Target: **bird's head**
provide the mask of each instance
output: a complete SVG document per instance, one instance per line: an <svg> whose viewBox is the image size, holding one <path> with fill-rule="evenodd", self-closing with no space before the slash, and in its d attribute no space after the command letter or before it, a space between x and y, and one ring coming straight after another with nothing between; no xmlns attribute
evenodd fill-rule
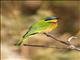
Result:
<svg viewBox="0 0 80 60"><path fill-rule="evenodd" d="M58 18L56 16L53 16L45 18L46 23L47 22L54 23L58 22Z"/></svg>

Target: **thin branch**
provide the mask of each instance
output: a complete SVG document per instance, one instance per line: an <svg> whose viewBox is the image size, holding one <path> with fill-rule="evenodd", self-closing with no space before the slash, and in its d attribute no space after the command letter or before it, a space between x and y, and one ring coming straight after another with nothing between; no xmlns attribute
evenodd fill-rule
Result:
<svg viewBox="0 0 80 60"><path fill-rule="evenodd" d="M62 49L73 50L80 51L80 48L73 48L75 49L71 48L63 48L54 46L54 47L43 45L36 45L28 44L24 44L24 46L36 47L47 48L51 48Z"/></svg>
<svg viewBox="0 0 80 60"><path fill-rule="evenodd" d="M71 45L66 48L68 48L72 50L75 50L80 51L80 47L77 47L71 44Z"/></svg>
<svg viewBox="0 0 80 60"><path fill-rule="evenodd" d="M69 39L68 37L68 42L60 41L62 40L57 39L49 34L45 33L42 34L44 34L48 37L50 37L55 40L68 46L67 48L73 50L75 50L80 51L80 48L77 47L72 44L71 44L70 40L71 42L72 38L78 38L73 36L72 35Z"/></svg>
<svg viewBox="0 0 80 60"><path fill-rule="evenodd" d="M67 48L62 48L54 46L54 47L43 45L36 45L28 44L24 44L24 46L36 47L47 48L52 48L63 49L69 49Z"/></svg>
<svg viewBox="0 0 80 60"><path fill-rule="evenodd" d="M68 46L71 45L69 43L62 41L54 37L49 34L45 33L42 34L44 34L48 37L49 37L55 40Z"/></svg>
<svg viewBox="0 0 80 60"><path fill-rule="evenodd" d="M74 51L75 50L80 51L80 48L75 47Z"/></svg>
<svg viewBox="0 0 80 60"><path fill-rule="evenodd" d="M79 37L71 36L72 37L68 38L68 43L72 44L71 43L72 39L75 39Z"/></svg>
<svg viewBox="0 0 80 60"><path fill-rule="evenodd" d="M45 33L42 34L44 34L48 37L49 37L55 40L68 46L69 47L63 48L58 47L54 47L43 45L34 45L28 44L24 44L24 46L37 47L47 48L51 48L64 49L75 50L80 51L80 48L77 47L68 42L60 41L62 40L57 39L49 34ZM70 38L67 39L70 40L71 36Z"/></svg>
<svg viewBox="0 0 80 60"><path fill-rule="evenodd" d="M80 51L80 47L77 47L71 43L72 39L75 38L75 39L79 37L72 36L68 38L68 43L70 44L69 48L79 51Z"/></svg>

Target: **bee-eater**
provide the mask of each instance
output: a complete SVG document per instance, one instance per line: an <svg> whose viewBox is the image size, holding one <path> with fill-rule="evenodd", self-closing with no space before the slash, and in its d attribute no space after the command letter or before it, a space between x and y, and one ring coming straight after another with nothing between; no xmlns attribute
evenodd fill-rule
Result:
<svg viewBox="0 0 80 60"><path fill-rule="evenodd" d="M35 34L40 33L45 33L50 32L55 29L58 25L57 21L58 23L58 18L55 16L52 16L44 18L43 19L33 24L32 25L29 29L24 35L16 44L16 46L20 46L20 45L25 43L25 41L27 41L29 37Z"/></svg>

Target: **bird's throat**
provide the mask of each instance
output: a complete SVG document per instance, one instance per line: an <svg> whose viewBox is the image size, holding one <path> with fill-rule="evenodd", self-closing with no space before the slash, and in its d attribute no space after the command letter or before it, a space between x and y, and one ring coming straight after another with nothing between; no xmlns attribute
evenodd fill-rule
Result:
<svg viewBox="0 0 80 60"><path fill-rule="evenodd" d="M57 22L51 22L51 24L57 24Z"/></svg>

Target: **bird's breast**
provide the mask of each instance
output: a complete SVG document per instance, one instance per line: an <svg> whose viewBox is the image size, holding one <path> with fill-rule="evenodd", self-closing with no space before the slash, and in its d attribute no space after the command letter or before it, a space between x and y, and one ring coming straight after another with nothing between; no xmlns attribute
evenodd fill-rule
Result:
<svg viewBox="0 0 80 60"><path fill-rule="evenodd" d="M57 27L57 23L51 23L48 28L45 29L44 32L50 32L56 28Z"/></svg>

